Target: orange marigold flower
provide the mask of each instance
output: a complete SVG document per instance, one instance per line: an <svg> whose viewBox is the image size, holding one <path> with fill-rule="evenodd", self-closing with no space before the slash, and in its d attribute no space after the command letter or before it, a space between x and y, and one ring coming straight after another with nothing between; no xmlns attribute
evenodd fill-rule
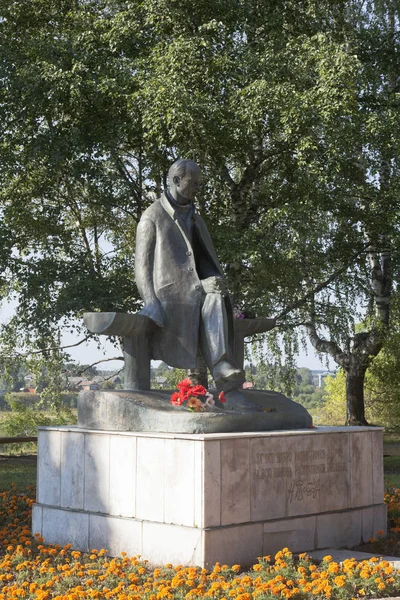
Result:
<svg viewBox="0 0 400 600"><path fill-rule="evenodd" d="M345 584L346 577L342 575L343 576L338 576L334 578L334 582L337 587L343 587Z"/></svg>
<svg viewBox="0 0 400 600"><path fill-rule="evenodd" d="M385 589L386 586L385 583L382 582L378 584L378 589L381 590Z"/></svg>
<svg viewBox="0 0 400 600"><path fill-rule="evenodd" d="M241 567L241 566L236 564L232 566L231 569L233 572L237 572L240 571Z"/></svg>

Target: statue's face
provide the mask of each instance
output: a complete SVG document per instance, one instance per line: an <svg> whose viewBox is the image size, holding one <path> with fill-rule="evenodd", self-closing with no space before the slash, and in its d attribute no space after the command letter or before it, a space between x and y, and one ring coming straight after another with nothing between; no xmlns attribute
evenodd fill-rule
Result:
<svg viewBox="0 0 400 600"><path fill-rule="evenodd" d="M184 177L174 176L173 181L177 194L176 200L181 204L187 204L195 199L195 197L200 188L201 182L201 170L196 166L188 165Z"/></svg>

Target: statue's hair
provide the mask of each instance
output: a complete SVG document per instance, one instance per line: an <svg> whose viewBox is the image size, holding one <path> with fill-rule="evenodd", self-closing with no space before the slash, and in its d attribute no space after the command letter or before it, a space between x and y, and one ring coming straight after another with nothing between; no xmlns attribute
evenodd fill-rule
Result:
<svg viewBox="0 0 400 600"><path fill-rule="evenodd" d="M168 180L171 185L174 176L176 175L182 178L185 176L186 170L189 165L193 166L199 169L198 165L193 161L189 159L179 159L173 163L170 168L168 172Z"/></svg>

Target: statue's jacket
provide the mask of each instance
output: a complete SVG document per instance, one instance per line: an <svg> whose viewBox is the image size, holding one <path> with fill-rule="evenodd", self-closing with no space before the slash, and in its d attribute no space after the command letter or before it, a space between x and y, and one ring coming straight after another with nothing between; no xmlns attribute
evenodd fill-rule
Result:
<svg viewBox="0 0 400 600"><path fill-rule="evenodd" d="M204 220L196 212L192 218L191 241L181 220L174 208L163 193L161 198L155 201L143 214L137 228L136 243L135 268L137 286L145 306L140 312L155 321L158 325L152 337L152 358L162 360L173 367L184 368L195 368L197 360L201 307L205 297L200 280L210 276L224 276ZM229 304L229 312L231 313L229 299L225 297L225 304Z"/></svg>

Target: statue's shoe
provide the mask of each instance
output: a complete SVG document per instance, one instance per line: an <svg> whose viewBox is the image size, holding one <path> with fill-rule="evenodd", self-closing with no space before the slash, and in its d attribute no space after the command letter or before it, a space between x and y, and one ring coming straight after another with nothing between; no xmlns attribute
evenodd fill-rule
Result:
<svg viewBox="0 0 400 600"><path fill-rule="evenodd" d="M245 374L243 370L239 369L227 361L221 360L213 367L212 371L213 379L217 385L224 382L231 381L241 385L245 380Z"/></svg>

